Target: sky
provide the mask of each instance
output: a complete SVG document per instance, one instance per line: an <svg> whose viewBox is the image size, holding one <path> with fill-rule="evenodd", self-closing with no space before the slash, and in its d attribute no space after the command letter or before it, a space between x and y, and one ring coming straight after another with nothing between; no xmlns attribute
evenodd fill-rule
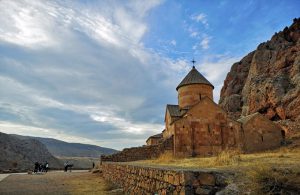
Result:
<svg viewBox="0 0 300 195"><path fill-rule="evenodd" d="M92 144L117 149L143 145L149 136L161 132L164 128L165 104L177 104L177 96L176 87L192 67L190 62L193 58L197 61L195 66L214 86L214 101L218 102L221 87L232 64L238 61L248 53L256 49L259 43L269 40L274 33L291 24L293 18L300 17L300 0L250 0L246 1L234 0L191 0L187 1L163 0L132 1L116 0L0 0L0 132L54 138L66 141Z"/></svg>

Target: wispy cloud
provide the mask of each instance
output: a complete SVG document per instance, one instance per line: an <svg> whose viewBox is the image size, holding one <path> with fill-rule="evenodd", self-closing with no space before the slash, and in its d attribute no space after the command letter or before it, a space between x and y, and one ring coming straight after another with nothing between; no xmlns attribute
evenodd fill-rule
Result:
<svg viewBox="0 0 300 195"><path fill-rule="evenodd" d="M214 92L214 98L215 102L219 102L220 93L223 83L228 72L233 63L237 62L241 58L239 57L235 57L228 55L210 55L205 58L197 64L199 69L201 73L203 73L208 80L213 83L215 87Z"/></svg>
<svg viewBox="0 0 300 195"><path fill-rule="evenodd" d="M210 40L211 42L212 37L205 34L204 34L201 39L199 36L200 41L198 43L194 44L192 48L194 49L192 50L197 50L201 49L204 50L209 49L210 45Z"/></svg>
<svg viewBox="0 0 300 195"><path fill-rule="evenodd" d="M191 19L197 22L201 22L205 27L208 27L207 15L203 13L198 13L200 14L195 14L191 15Z"/></svg>
<svg viewBox="0 0 300 195"><path fill-rule="evenodd" d="M172 40L170 43L171 45L176 46L177 43L176 40Z"/></svg>
<svg viewBox="0 0 300 195"><path fill-rule="evenodd" d="M209 44L211 39L211 37L207 36L205 36L200 43L200 44L203 50L204 49L208 49L209 48Z"/></svg>

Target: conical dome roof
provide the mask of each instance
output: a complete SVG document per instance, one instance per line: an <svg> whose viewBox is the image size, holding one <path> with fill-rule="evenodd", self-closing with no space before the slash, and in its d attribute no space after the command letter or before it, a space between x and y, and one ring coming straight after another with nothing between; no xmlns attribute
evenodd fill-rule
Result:
<svg viewBox="0 0 300 195"><path fill-rule="evenodd" d="M186 85L197 84L204 84L212 86L214 89L214 87L200 72L193 66L192 70L188 73L186 77L185 77L177 87L176 90L177 90L181 87Z"/></svg>

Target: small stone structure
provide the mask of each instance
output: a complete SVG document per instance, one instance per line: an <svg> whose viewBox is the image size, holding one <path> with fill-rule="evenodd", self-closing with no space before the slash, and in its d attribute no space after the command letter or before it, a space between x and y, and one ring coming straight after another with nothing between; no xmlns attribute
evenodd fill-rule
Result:
<svg viewBox="0 0 300 195"><path fill-rule="evenodd" d="M255 152L264 150L273 149L278 147L278 143L282 142L284 137L285 137L285 131L279 127L280 126L274 123L270 123L270 120L269 120L261 114L257 113L256 113L249 115L238 120L238 121L242 123L242 127L245 139L244 140L244 150L248 152Z"/></svg>
<svg viewBox="0 0 300 195"><path fill-rule="evenodd" d="M163 134L161 133L159 134L157 134L149 137L146 141L147 145L156 145L160 143L161 143L163 136Z"/></svg>
<svg viewBox="0 0 300 195"><path fill-rule="evenodd" d="M225 179L230 173L219 172L215 171L195 170L180 169L172 168L152 167L132 165L124 163L116 163L106 162L102 164L103 175L106 179L123 188L124 192L131 195L142 194L146 195L161 194L165 195L168 194L180 195L209 194L214 194L227 186Z"/></svg>

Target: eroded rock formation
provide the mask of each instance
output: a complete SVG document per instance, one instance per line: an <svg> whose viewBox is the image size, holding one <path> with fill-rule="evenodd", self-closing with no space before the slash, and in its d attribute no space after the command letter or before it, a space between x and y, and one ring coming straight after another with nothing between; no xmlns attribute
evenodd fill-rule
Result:
<svg viewBox="0 0 300 195"><path fill-rule="evenodd" d="M292 132L300 129L300 18L294 20L292 25L277 33L268 41L260 44L255 51L251 52L239 62L235 63L232 67L225 80L221 92L219 104L224 109L235 119L247 115L257 112L262 113L270 119L279 123L288 132Z"/></svg>

